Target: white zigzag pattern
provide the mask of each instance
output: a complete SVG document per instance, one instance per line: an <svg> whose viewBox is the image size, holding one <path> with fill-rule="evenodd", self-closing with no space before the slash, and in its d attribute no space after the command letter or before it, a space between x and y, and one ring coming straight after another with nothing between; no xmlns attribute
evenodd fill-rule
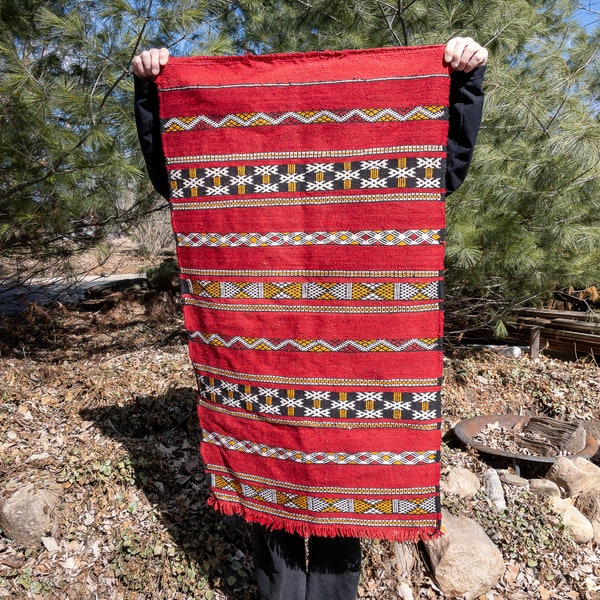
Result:
<svg viewBox="0 0 600 600"><path fill-rule="evenodd" d="M443 119L445 115L445 110L432 111L420 105L405 113L401 113L392 109L353 109L345 113L338 114L328 110L321 110L309 115L290 111L276 116L261 112L255 113L245 119L237 114L226 115L219 119L213 119L205 115L199 115L192 119L171 118L166 120L163 127L166 131L171 128L191 130L202 124L212 128L233 127L250 127L260 125L279 125L290 120L305 124L313 124L321 121L343 123L353 118L358 118L370 123L375 123L384 120L407 121L416 116L425 117L429 119Z"/></svg>
<svg viewBox="0 0 600 600"><path fill-rule="evenodd" d="M305 453L301 451L269 446L262 444L258 444L248 440L241 440L214 432L203 431L203 442L213 444L229 450L255 454L267 458L273 458L308 464L353 464L366 465L370 464L391 465L405 465L434 464L438 458L435 450L396 452L370 452L366 451L354 453L338 452L333 453L325 452L317 452Z"/></svg>
<svg viewBox="0 0 600 600"><path fill-rule="evenodd" d="M267 338L247 338L240 336L233 336L229 338L225 338L217 334L207 334L195 331L190 334L191 339L201 341L206 344L229 348L240 345L249 350L263 350L267 349L273 351L294 349L298 351L307 352L318 351L343 352L349 349L361 352L385 351L396 352L403 351L412 347L416 346L426 350L436 349L438 342L437 337L430 342L416 338L398 341L381 339L375 340L343 340L337 343L324 340L297 340L293 339L271 340Z"/></svg>

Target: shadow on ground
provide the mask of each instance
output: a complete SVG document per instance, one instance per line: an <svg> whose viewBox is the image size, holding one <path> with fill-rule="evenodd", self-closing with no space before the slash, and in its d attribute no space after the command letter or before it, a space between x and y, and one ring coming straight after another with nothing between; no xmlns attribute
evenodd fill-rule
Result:
<svg viewBox="0 0 600 600"><path fill-rule="evenodd" d="M135 474L136 485L142 490L149 502L158 509L164 527L172 541L185 556L185 567L178 578L182 591L197 593L196 597L211 597L197 594L203 590L210 589L218 591L230 600L253 600L256 595L252 574L250 530L241 519L222 516L207 505L208 490L198 450L200 434L196 413L196 390L191 388L176 388L159 397L139 397L127 405L85 409L79 412L82 418L93 423L104 435L117 441L127 449ZM144 576L151 577L155 575L147 572Z"/></svg>

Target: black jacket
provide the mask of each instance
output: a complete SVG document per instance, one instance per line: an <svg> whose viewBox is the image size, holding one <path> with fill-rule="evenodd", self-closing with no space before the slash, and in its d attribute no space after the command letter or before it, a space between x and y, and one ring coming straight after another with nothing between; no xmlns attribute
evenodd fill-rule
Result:
<svg viewBox="0 0 600 600"><path fill-rule="evenodd" d="M463 182L468 172L481 120L483 103L483 92L482 87L485 67L481 67L469 73L455 71L451 75L448 146L446 180L447 195L456 190ZM157 88L155 84L135 77L135 113L138 135L150 178L156 190L165 198L169 198L169 186L165 160L161 143Z"/></svg>

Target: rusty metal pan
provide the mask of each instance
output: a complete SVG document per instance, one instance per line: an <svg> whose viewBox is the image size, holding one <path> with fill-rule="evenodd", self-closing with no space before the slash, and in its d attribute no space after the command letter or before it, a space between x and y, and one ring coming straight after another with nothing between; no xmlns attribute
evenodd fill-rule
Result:
<svg viewBox="0 0 600 600"><path fill-rule="evenodd" d="M463 420L456 424L454 428L454 432L459 439L465 444L474 448L481 452L514 460L544 463L554 463L560 456L535 456L517 453L513 453L489 447L472 439L478 434L488 425L496 423L501 427L512 427L521 422L526 425L531 417L529 416L511 415L484 415ZM589 459L597 453L599 447L597 441L587 433L585 448L580 452L576 454L568 455L569 458L581 457Z"/></svg>

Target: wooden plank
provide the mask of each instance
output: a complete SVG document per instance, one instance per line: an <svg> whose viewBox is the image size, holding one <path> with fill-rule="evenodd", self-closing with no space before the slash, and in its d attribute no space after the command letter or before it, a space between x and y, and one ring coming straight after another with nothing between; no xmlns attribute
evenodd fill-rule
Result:
<svg viewBox="0 0 600 600"><path fill-rule="evenodd" d="M600 335L600 323L592 323L576 321L558 318L552 320L549 327L558 328L570 331L575 331L593 333Z"/></svg>
<svg viewBox="0 0 600 600"><path fill-rule="evenodd" d="M574 340L600 346L600 334L578 331L567 329L552 327L552 323L542 325L538 323L535 322L531 323L524 323L522 328L528 331L536 327L540 327L542 336L551 339L561 339Z"/></svg>
<svg viewBox="0 0 600 600"><path fill-rule="evenodd" d="M535 327L531 329L530 336L530 357L535 360L539 359L540 347L541 331L541 327Z"/></svg>
<svg viewBox="0 0 600 600"><path fill-rule="evenodd" d="M581 424L562 421L547 417L539 417L533 416L524 428L522 433L529 433L546 439L549 444L561 451L571 454L576 454L584 449L586 445L586 434L585 430Z"/></svg>
<svg viewBox="0 0 600 600"><path fill-rule="evenodd" d="M548 338L570 340L589 343L590 344L600 346L600 335L565 330L544 328Z"/></svg>
<svg viewBox="0 0 600 600"><path fill-rule="evenodd" d="M596 356L600 357L600 336L576 332L563 331L546 327L539 327L540 331L540 352L544 354L558 358L569 360L577 359L590 355L595 358ZM520 324L518 328L512 328L509 335L506 340L512 343L531 343L531 331L537 327L533 325Z"/></svg>
<svg viewBox="0 0 600 600"><path fill-rule="evenodd" d="M553 322L549 319L546 319L534 317L520 317L516 320L518 324L525 324L533 326L546 326L551 324Z"/></svg>
<svg viewBox="0 0 600 600"><path fill-rule="evenodd" d="M551 319L556 318L568 318L576 320L593 321L600 322L600 314L592 311L571 311L547 309L524 308L518 310L516 314L521 315L537 316L543 318L547 318Z"/></svg>

